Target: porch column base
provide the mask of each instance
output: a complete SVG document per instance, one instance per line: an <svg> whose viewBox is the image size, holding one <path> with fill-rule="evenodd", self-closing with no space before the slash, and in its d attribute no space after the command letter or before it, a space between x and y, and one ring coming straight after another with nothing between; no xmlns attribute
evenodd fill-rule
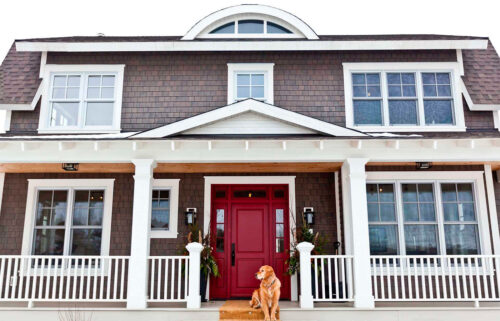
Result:
<svg viewBox="0 0 500 321"><path fill-rule="evenodd" d="M156 166L156 162L151 159L138 159L131 161L135 164L134 187L133 211L131 245L131 252L129 264L127 302L127 309L145 309L147 306L148 262L148 258L150 251L150 239L151 211L151 203L153 175L153 170Z"/></svg>
<svg viewBox="0 0 500 321"><path fill-rule="evenodd" d="M308 242L302 242L297 245L297 249L300 254L300 287L301 291L300 300L300 308L314 308L314 303L312 293L312 286L311 263L311 252L314 248L314 245Z"/></svg>

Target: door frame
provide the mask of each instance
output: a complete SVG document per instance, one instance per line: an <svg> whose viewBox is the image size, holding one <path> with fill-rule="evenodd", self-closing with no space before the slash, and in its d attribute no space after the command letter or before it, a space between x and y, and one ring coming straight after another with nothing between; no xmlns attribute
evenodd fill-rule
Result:
<svg viewBox="0 0 500 321"><path fill-rule="evenodd" d="M289 198L289 226L292 227L294 222L296 222L296 212L295 189L295 176L205 176L204 193L204 234L208 233L210 227L209 225L211 214L211 203L212 197L211 193L213 184L236 185L240 184L249 185L268 185L277 184L288 185ZM291 301L298 301L298 282L296 274L290 277L290 289ZM293 241L292 229L290 227L290 248L292 248L291 244ZM207 290L209 294L210 289L208 285Z"/></svg>

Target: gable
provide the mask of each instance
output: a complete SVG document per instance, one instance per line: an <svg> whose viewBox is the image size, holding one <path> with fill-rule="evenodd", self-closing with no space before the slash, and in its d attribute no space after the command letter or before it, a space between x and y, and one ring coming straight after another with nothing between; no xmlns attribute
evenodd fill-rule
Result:
<svg viewBox="0 0 500 321"><path fill-rule="evenodd" d="M336 125L281 108L276 106L252 99L247 99L235 103L170 124L146 131L133 136L137 138L159 138L183 134L250 134L254 135L277 134L310 134L312 133L333 136L368 136L358 131Z"/></svg>
<svg viewBox="0 0 500 321"><path fill-rule="evenodd" d="M241 134L248 135L257 133L260 134L318 134L318 132L311 129L300 126L259 114L255 112L249 111L211 123L204 125L182 132L185 135L214 135L237 134Z"/></svg>

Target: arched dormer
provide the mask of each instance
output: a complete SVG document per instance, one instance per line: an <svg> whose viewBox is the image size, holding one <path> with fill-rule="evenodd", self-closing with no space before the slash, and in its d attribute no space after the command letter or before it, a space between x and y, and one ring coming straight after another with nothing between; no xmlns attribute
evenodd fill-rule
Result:
<svg viewBox="0 0 500 321"><path fill-rule="evenodd" d="M223 38L288 38L309 39L313 40L318 39L317 35L307 24L297 17L285 11L270 6L249 4L230 7L217 11L207 16L195 24L181 40L186 40Z"/></svg>

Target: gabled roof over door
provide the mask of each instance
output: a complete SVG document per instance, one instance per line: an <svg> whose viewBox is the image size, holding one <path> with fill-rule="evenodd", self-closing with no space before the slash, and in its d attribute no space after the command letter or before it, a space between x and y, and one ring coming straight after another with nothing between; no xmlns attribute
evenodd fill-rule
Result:
<svg viewBox="0 0 500 321"><path fill-rule="evenodd" d="M173 123L153 129L142 132L134 136L134 138L159 138L177 135L260 135L285 134L316 134L331 136L344 136L348 137L357 136L368 136L368 135L355 130L350 129L329 123L253 99L249 99L232 104Z"/></svg>

